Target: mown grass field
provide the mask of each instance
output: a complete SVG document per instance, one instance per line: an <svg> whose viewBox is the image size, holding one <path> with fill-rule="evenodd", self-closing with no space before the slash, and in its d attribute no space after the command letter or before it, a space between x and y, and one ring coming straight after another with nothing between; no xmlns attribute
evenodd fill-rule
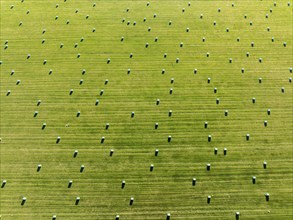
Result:
<svg viewBox="0 0 293 220"><path fill-rule="evenodd" d="M0 188L0 219L8 220L27 219L51 219L54 214L58 219L115 219L117 214L122 219L165 219L168 212L172 219L235 219L235 212L240 212L240 219L269 220L293 219L292 174L292 65L292 4L285 0L267 1L212 1L182 1L173 0L149 1L109 0L23 0L1 0L1 78L0 112L1 181L6 180L6 185ZM266 202L265 193L270 193L270 200ZM68 188L68 180L73 180L72 188ZM256 176L256 184L252 184L252 176ZM80 197L79 205L75 205L76 197ZM126 182L125 188L121 188L122 179ZM25 204L21 205L23 196L27 198ZM209 172L206 168L206 164L212 164ZM196 186L192 185L192 178L196 178ZM128 205L132 196L134 200L133 205ZM78 150L78 155L73 158L74 150ZM227 155L223 155L223 148L227 148ZM80 172L81 165L85 165L84 172ZM211 203L207 203L207 196L211 196ZM214 148L218 148L218 154L214 155ZM263 162L267 162L267 168L263 169ZM160 153L155 156L156 148ZM43 166L37 171L38 164ZM155 168L150 171L151 163ZM111 148L115 152L110 156ZM168 135L173 138L168 142ZM246 140L247 133L251 138ZM57 137L62 138L56 143Z"/></svg>

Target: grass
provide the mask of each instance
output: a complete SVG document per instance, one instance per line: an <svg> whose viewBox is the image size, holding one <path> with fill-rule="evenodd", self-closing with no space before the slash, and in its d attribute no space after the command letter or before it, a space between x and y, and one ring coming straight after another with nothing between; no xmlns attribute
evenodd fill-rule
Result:
<svg viewBox="0 0 293 220"><path fill-rule="evenodd" d="M50 219L56 214L58 219L114 219L117 213L121 219L166 219L166 214L171 212L171 219L235 219L235 212L239 211L242 219L292 219L292 85L287 79L293 75L289 70L292 65L292 6L288 7L286 1L269 2L265 1L234 1L235 7L231 7L232 1L191 1L191 7L187 6L188 1L150 1L150 6L146 6L147 1L97 1L93 8L94 1L10 1L2 0L1 5L1 129L1 181L7 179L6 187L0 189L0 219ZM26 205L20 206L23 195L27 198ZM265 201L264 193L270 193L270 202ZM69 179L73 181L72 189L67 188ZM211 171L206 171L206 163L211 163ZM262 168L264 160L269 164L266 170ZM251 181L252 175L257 177L255 186ZM207 195L212 195L211 203L207 204ZM76 196L81 198L79 205L75 205ZM192 177L197 179L196 186L192 186ZM154 164L154 172L149 172L150 164ZM85 166L84 173L79 172L81 164ZM129 206L130 197L134 197L134 204ZM218 156L213 153L214 147L218 147ZM126 181L125 189L121 189L122 180ZM79 150L78 156L73 158L74 150ZM42 164L41 171L37 172L37 164ZM246 142L245 135L250 134L251 139ZM110 149L114 149L113 157L109 157ZM228 148L227 155L223 155L223 148ZM203 128L206 120L209 124L208 129ZM170 134L173 140L168 144L167 139ZM216 98L220 98L220 104L216 106ZM167 115L170 109L173 113L171 118ZM56 144L57 136L61 137L60 143ZM159 155L155 157L155 149L159 149ZM224 110L229 110L229 115L225 117ZM208 135L212 135L212 141L208 142ZM101 145L101 137L105 137L105 142ZM45 129L41 129L43 122L47 125ZM110 124L109 130L105 129L106 123ZM156 105L156 99L160 99L160 105ZM271 115L267 115L267 109L271 109ZM4 49L6 39L9 47ZM269 126L262 125L266 119ZM97 98L100 105L94 106ZM70 88L75 91L69 96ZM35 110L40 113L34 118ZM254 96L257 103L251 103ZM43 100L38 107L37 100ZM173 95L168 93L173 87ZM156 131L155 123L160 123ZM280 92L283 86L286 93ZM76 117L78 110L82 115ZM257 80L262 77L261 85ZM181 58L177 65L176 58ZM84 82L78 85L81 78Z"/></svg>

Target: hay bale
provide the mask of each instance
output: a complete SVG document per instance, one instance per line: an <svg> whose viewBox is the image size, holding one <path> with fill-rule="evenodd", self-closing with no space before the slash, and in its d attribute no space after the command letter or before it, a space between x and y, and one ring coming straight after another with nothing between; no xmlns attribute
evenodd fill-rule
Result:
<svg viewBox="0 0 293 220"><path fill-rule="evenodd" d="M246 140L249 141L250 139L250 134L246 134Z"/></svg>
<svg viewBox="0 0 293 220"><path fill-rule="evenodd" d="M236 212L235 215L235 219L238 220L240 219L240 212Z"/></svg>
<svg viewBox="0 0 293 220"><path fill-rule="evenodd" d="M270 199L270 194L268 193L266 193L265 196L267 203Z"/></svg>
<svg viewBox="0 0 293 220"><path fill-rule="evenodd" d="M110 157L112 157L114 153L114 150L112 148L110 151Z"/></svg>
<svg viewBox="0 0 293 220"><path fill-rule="evenodd" d="M68 183L68 188L71 188L72 186L73 181L71 180L69 180Z"/></svg>
<svg viewBox="0 0 293 220"><path fill-rule="evenodd" d="M156 101L156 105L159 105L160 103L160 99L157 99Z"/></svg>
<svg viewBox="0 0 293 220"><path fill-rule="evenodd" d="M206 166L206 170L209 171L210 171L211 167L211 164L207 164Z"/></svg>
<svg viewBox="0 0 293 220"><path fill-rule="evenodd" d="M208 142L211 142L212 138L212 136L210 135L208 135Z"/></svg>
<svg viewBox="0 0 293 220"><path fill-rule="evenodd" d="M27 199L28 198L24 197L22 199L21 205L23 206L25 203Z"/></svg>
<svg viewBox="0 0 293 220"><path fill-rule="evenodd" d="M214 155L217 155L218 151L218 148L214 148Z"/></svg>
<svg viewBox="0 0 293 220"><path fill-rule="evenodd" d="M226 156L227 154L227 148L224 148L223 151L223 155Z"/></svg>
<svg viewBox="0 0 293 220"><path fill-rule="evenodd" d="M171 220L171 214L169 213L167 213L166 218L166 220Z"/></svg>
<svg viewBox="0 0 293 220"><path fill-rule="evenodd" d="M7 180L3 180L1 186L1 188L4 188L7 182Z"/></svg>
<svg viewBox="0 0 293 220"><path fill-rule="evenodd" d="M196 184L196 178L193 178L192 181L192 186L195 186Z"/></svg>
<svg viewBox="0 0 293 220"><path fill-rule="evenodd" d="M254 175L252 178L252 183L255 184L256 184L256 177Z"/></svg>
<svg viewBox="0 0 293 220"><path fill-rule="evenodd" d="M78 154L78 150L75 150L73 155L74 159Z"/></svg>
<svg viewBox="0 0 293 220"><path fill-rule="evenodd" d="M76 197L75 205L78 205L80 201L80 197Z"/></svg>
<svg viewBox="0 0 293 220"><path fill-rule="evenodd" d="M61 138L59 135L56 140L56 144L58 144L60 142Z"/></svg>
<svg viewBox="0 0 293 220"><path fill-rule="evenodd" d="M152 163L150 166L150 171L151 173L154 169L154 165Z"/></svg>
<svg viewBox="0 0 293 220"><path fill-rule="evenodd" d="M210 204L211 200L211 196L208 196L207 199L207 203Z"/></svg>

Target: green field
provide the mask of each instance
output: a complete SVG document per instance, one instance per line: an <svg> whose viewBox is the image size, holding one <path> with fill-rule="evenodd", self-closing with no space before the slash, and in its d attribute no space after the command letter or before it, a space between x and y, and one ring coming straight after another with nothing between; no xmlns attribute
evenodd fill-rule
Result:
<svg viewBox="0 0 293 220"><path fill-rule="evenodd" d="M235 219L235 213L240 212L240 219L259 220L291 220L293 216L293 153L292 149L293 103L292 97L293 23L292 4L286 0L269 1L265 0L223 1L210 0L194 1L168 0L133 1L124 0L1 0L0 131L1 163L0 220L37 219L72 219L100 220L115 219L118 214L121 220L133 220L144 219L165 220L168 212L171 219ZM270 200L266 201L265 193L270 194ZM256 184L252 183L252 176L256 176ZM122 190L121 185L123 180L127 183ZM84 170L80 173L80 166L84 164ZM196 178L196 185L192 184L192 178ZM211 196L211 202L207 203L207 196ZM28 200L21 205L23 197ZM68 188L70 179L74 183ZM228 154L222 154L225 147ZM268 168L262 168L265 161ZM131 196L135 201L130 205ZM150 171L151 163L155 168ZM155 156L156 148L160 152ZM77 196L80 200L76 206ZM207 172L207 164L211 165Z"/></svg>

